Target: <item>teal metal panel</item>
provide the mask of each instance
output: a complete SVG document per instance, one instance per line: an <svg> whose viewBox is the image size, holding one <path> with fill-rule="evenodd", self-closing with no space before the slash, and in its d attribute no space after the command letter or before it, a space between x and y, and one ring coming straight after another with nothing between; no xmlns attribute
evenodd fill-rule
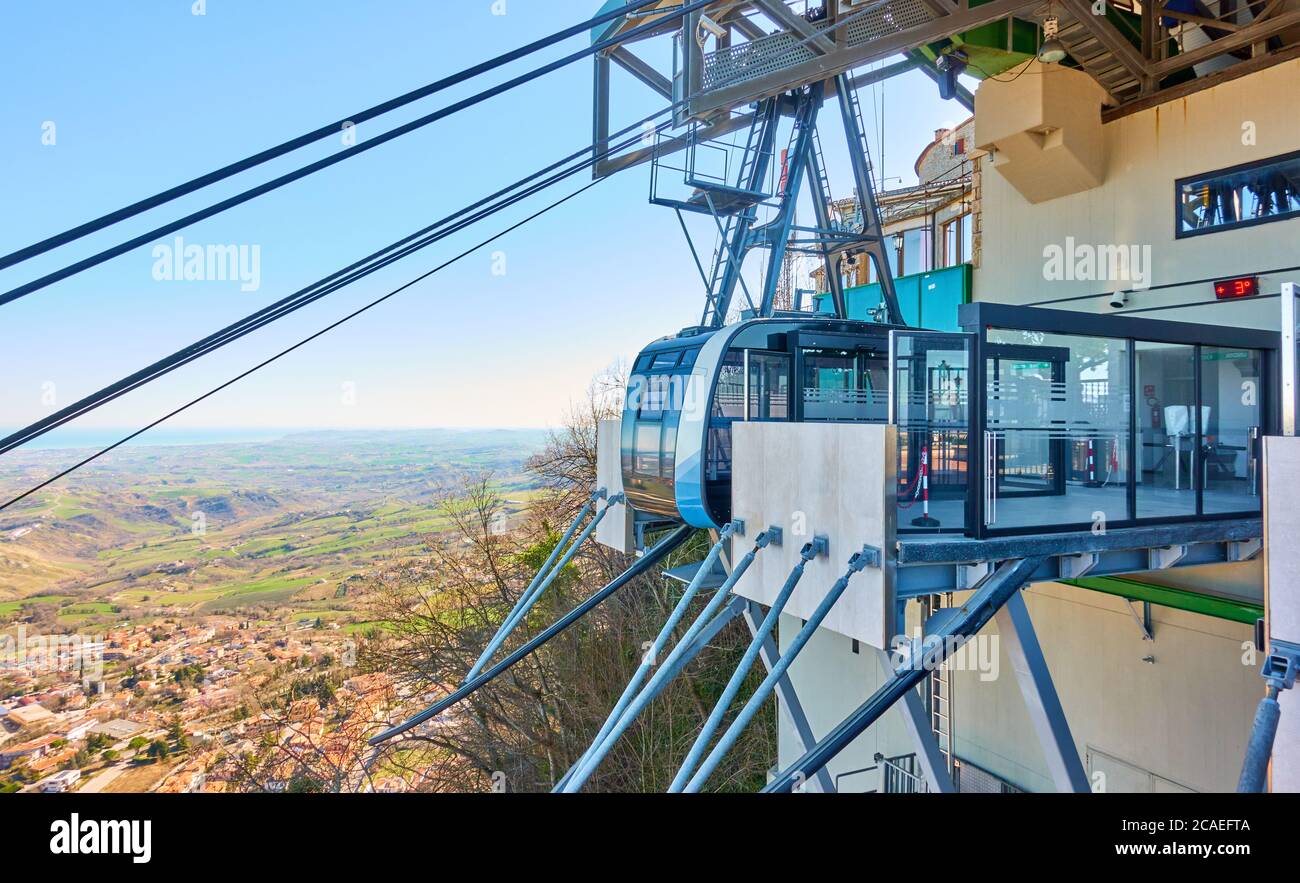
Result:
<svg viewBox="0 0 1300 883"><path fill-rule="evenodd" d="M957 318L958 306L971 301L971 264L960 265L895 278L895 285L905 322L911 326L943 331L961 331ZM844 289L849 319L872 320L872 312L882 304L880 286L875 283ZM828 294L813 296L818 312L832 312L832 305Z"/></svg>

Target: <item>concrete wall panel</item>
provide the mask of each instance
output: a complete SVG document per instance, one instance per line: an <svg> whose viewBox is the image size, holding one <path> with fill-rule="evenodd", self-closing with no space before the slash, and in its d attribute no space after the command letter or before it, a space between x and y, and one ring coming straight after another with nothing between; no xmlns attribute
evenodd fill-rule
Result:
<svg viewBox="0 0 1300 883"><path fill-rule="evenodd" d="M848 589L826 619L825 628L875 647L887 648L893 633L892 551L885 539L893 534L896 453L894 428L881 425L816 423L736 422L733 429L733 517L744 520L749 538L771 524L783 528L783 546L764 550L736 587L736 594L769 606L797 562L802 546L819 533L829 538L829 555L810 562L785 611L806 620L834 581L844 573L848 558L866 543L886 551L885 567L866 569L852 577Z"/></svg>

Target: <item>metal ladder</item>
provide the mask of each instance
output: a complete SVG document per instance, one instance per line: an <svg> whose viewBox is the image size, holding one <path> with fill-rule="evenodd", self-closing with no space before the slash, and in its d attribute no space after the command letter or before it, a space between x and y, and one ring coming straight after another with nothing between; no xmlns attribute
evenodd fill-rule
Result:
<svg viewBox="0 0 1300 883"><path fill-rule="evenodd" d="M882 185L874 179L874 167L867 139L867 132L859 98L856 89L849 89L847 95L853 117L856 122L855 133L849 133L851 137L856 136L861 149L869 179L874 188L878 188ZM863 209L859 204L859 214Z"/></svg>
<svg viewBox="0 0 1300 883"><path fill-rule="evenodd" d="M736 183L738 188L754 191L760 190L767 163L762 163L760 172L760 159L770 160L772 151L769 141L766 137L768 127L776 125L779 120L779 99L768 99L757 110L748 132L745 150Z"/></svg>
<svg viewBox="0 0 1300 883"><path fill-rule="evenodd" d="M933 732L950 776L954 770L952 714L953 671L945 661L932 671L929 676L929 688L931 723ZM943 607L943 600L941 596L934 596L931 602L931 613Z"/></svg>
<svg viewBox="0 0 1300 883"><path fill-rule="evenodd" d="M826 205L833 208L834 202L827 173L827 168L818 132L814 129L812 136L812 149L816 157L817 185L819 187Z"/></svg>
<svg viewBox="0 0 1300 883"><path fill-rule="evenodd" d="M757 216L756 207L748 206L744 210L726 216L725 223L714 213L722 239L714 255L705 307L700 324L705 327L721 327L726 321L726 314L748 247L749 230ZM772 145L779 120L780 98L769 98L763 102L755 113L748 134L743 158L737 177L737 188L756 191L762 183L772 152Z"/></svg>

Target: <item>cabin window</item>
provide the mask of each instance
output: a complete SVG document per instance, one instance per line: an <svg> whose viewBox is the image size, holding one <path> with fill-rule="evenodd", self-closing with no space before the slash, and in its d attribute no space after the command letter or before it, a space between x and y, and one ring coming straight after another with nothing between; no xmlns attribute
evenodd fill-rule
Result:
<svg viewBox="0 0 1300 883"><path fill-rule="evenodd" d="M634 449L634 471L639 474L649 476L660 476L660 438L661 424L656 423L638 423L635 428Z"/></svg>
<svg viewBox="0 0 1300 883"><path fill-rule="evenodd" d="M1176 181L1176 209L1175 230L1178 238L1300 217L1300 151L1286 155Z"/></svg>
<svg viewBox="0 0 1300 883"><path fill-rule="evenodd" d="M883 422L887 416L888 392L887 358L882 354L867 350L834 350L809 348L802 351L803 366L801 390L804 420L858 421Z"/></svg>
<svg viewBox="0 0 1300 883"><path fill-rule="evenodd" d="M761 421L786 420L789 416L789 372L790 358L788 354L750 351L749 360L749 402L745 419Z"/></svg>
<svg viewBox="0 0 1300 883"><path fill-rule="evenodd" d="M744 379L743 352L732 351L727 353L719 369L712 408L712 417L724 419L744 419Z"/></svg>

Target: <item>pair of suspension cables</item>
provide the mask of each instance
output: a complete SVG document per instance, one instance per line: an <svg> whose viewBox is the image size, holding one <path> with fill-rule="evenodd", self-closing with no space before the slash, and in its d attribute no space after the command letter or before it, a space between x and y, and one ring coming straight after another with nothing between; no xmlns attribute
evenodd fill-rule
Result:
<svg viewBox="0 0 1300 883"><path fill-rule="evenodd" d="M642 140L673 127L671 120L656 124L648 134L642 128L693 100L690 95L612 134L602 143L590 144L446 216L181 349L1 439L0 454L11 451L123 395L420 250L442 240L606 160ZM0 293L0 307L134 249L494 97L579 60L647 34L708 5L713 0L696 0L654 14L649 21L607 38L326 157ZM307 133L0 257L0 270L12 267L342 131L345 127L374 118L654 4L657 0L635 0L578 24ZM595 186L601 176L372 301L3 503L0 512L180 413ZM831 26L808 34L798 42L807 43L873 9L874 3Z"/></svg>

